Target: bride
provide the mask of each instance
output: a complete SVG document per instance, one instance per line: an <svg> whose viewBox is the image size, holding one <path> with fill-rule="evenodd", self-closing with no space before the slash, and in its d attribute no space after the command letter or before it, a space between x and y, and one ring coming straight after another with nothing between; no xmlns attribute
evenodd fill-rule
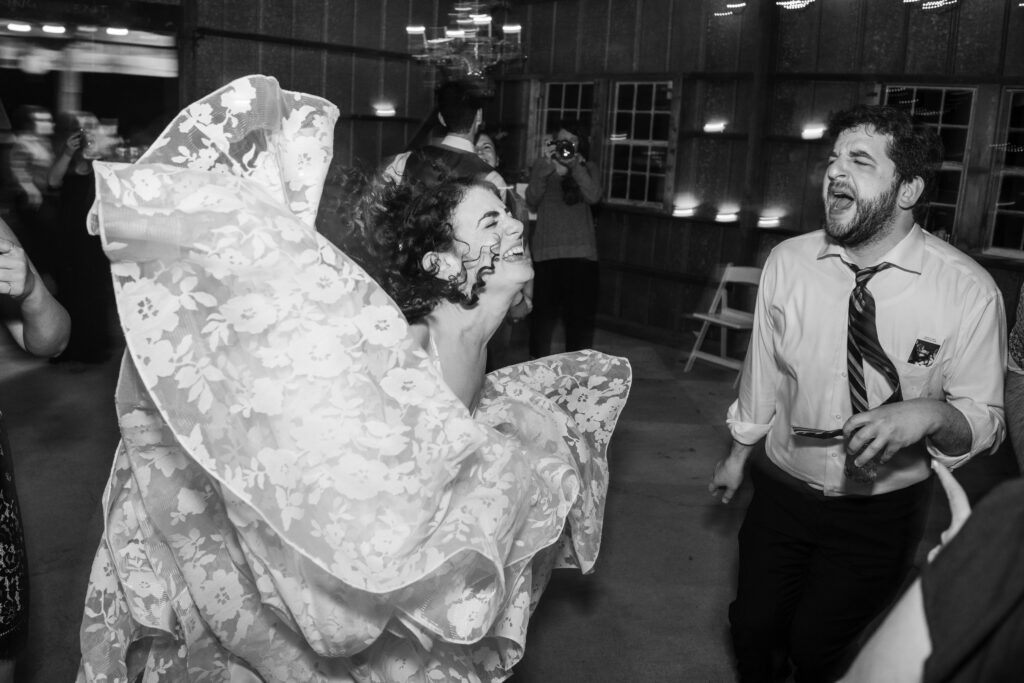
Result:
<svg viewBox="0 0 1024 683"><path fill-rule="evenodd" d="M483 375L485 344L533 272L522 250L522 230L487 185L446 183L432 189L388 187L367 195L355 211L344 254L313 230L331 147L337 109L322 98L281 90L274 78L251 76L233 82L184 110L136 165L96 164L97 196L90 223L109 255L127 348L115 397L122 437L104 497L105 528L92 570L82 623L80 681L501 681L522 656L528 622L554 566L592 571L599 550L608 472L606 447L631 385L628 361L591 351L562 354Z"/></svg>

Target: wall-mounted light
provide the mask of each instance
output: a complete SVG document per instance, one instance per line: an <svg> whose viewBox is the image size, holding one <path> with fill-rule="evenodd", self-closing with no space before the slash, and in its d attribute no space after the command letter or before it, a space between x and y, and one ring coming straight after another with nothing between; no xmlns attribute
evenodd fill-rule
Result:
<svg viewBox="0 0 1024 683"><path fill-rule="evenodd" d="M766 215L762 214L758 219L757 226L763 228L775 228L780 226L782 217L778 215Z"/></svg>
<svg viewBox="0 0 1024 683"><path fill-rule="evenodd" d="M98 30L96 26L86 25L81 25L77 27L77 31L83 33L94 33Z"/></svg>
<svg viewBox="0 0 1024 683"><path fill-rule="evenodd" d="M387 103L377 103L373 105L375 116L380 117L393 117L397 114L394 105Z"/></svg>
<svg viewBox="0 0 1024 683"><path fill-rule="evenodd" d="M710 121L705 123L702 130L706 133L720 133L724 132L727 125L727 121L718 120L714 121Z"/></svg>
<svg viewBox="0 0 1024 683"><path fill-rule="evenodd" d="M691 217L696 214L697 206L681 206L677 205L673 207L673 211L672 213L673 217Z"/></svg>
<svg viewBox="0 0 1024 683"><path fill-rule="evenodd" d="M109 27L105 29L107 34L113 36L127 36L129 32L128 28L114 27Z"/></svg>
<svg viewBox="0 0 1024 683"><path fill-rule="evenodd" d="M818 124L812 124L805 126L801 132L801 138L807 140L821 139L824 135L826 128L824 125Z"/></svg>
<svg viewBox="0 0 1024 683"><path fill-rule="evenodd" d="M50 34L64 34L66 31L65 27L61 25L44 24L42 27L42 32Z"/></svg>
<svg viewBox="0 0 1024 683"><path fill-rule="evenodd" d="M673 210L672 215L675 217L691 217L695 215L700 204L700 202L695 195L687 193L676 195L673 205Z"/></svg>
<svg viewBox="0 0 1024 683"><path fill-rule="evenodd" d="M7 30L14 32L30 32L32 27L28 24L19 23L15 22L7 23Z"/></svg>
<svg viewBox="0 0 1024 683"><path fill-rule="evenodd" d="M622 142L627 140L627 134L623 133L612 133L609 137L609 141L614 142Z"/></svg>
<svg viewBox="0 0 1024 683"><path fill-rule="evenodd" d="M739 210L729 207L723 207L716 213L715 222L730 223L739 221Z"/></svg>

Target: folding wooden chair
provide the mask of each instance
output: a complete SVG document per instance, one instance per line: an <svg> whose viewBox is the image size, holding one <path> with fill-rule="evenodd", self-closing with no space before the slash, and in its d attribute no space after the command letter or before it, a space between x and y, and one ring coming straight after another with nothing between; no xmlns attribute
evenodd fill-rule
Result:
<svg viewBox="0 0 1024 683"><path fill-rule="evenodd" d="M753 323L753 312L729 306L730 289L736 299L738 294L737 287L752 287L756 289L759 284L761 273L761 268L736 266L731 264L726 265L707 313L695 312L692 317L703 321L695 343L689 355L684 371L689 372L697 358L738 371L742 370L742 359L737 359L728 355L728 331L737 331L751 330ZM708 332L712 325L720 328L718 353L711 353L701 350Z"/></svg>

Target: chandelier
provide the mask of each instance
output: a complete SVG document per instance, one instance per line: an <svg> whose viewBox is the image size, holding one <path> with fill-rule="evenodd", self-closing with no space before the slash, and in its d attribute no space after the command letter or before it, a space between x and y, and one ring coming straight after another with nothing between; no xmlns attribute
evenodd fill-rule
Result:
<svg viewBox="0 0 1024 683"><path fill-rule="evenodd" d="M521 25L504 23L499 36L493 25L492 16L486 11L482 2L456 2L450 15L452 25L445 27L407 26L408 48L412 56L419 61L438 67L450 80L477 79L486 78L488 72L499 64L523 59L521 44Z"/></svg>

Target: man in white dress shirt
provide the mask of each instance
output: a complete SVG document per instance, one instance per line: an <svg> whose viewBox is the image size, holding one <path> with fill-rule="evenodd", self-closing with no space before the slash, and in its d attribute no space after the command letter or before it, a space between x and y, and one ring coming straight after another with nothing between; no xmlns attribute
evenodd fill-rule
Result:
<svg viewBox="0 0 1024 683"><path fill-rule="evenodd" d="M709 490L727 504L748 473L755 491L739 535L739 582L729 621L741 681L775 681L793 666L797 683L834 681L841 673L859 632L889 604L908 574L921 534L931 488L931 459L953 469L977 453L993 451L1004 438L1003 381L1006 353L1005 316L1000 292L988 273L967 255L917 226L914 215L942 157L933 135L916 128L906 113L895 108L864 105L833 115L828 131L835 141L823 182L824 229L787 240L774 249L764 265L750 345L737 398L727 414L733 441L730 453L716 465ZM854 287L862 288L854 305Z"/></svg>
<svg viewBox="0 0 1024 683"><path fill-rule="evenodd" d="M439 87L436 96L439 122L446 128L446 135L440 142L398 154L386 166L383 172L385 178L394 181L421 181L432 185L445 177L487 180L496 186L504 200L507 184L495 168L477 156L475 145L476 137L483 124L482 100L473 84L456 81L447 81Z"/></svg>

